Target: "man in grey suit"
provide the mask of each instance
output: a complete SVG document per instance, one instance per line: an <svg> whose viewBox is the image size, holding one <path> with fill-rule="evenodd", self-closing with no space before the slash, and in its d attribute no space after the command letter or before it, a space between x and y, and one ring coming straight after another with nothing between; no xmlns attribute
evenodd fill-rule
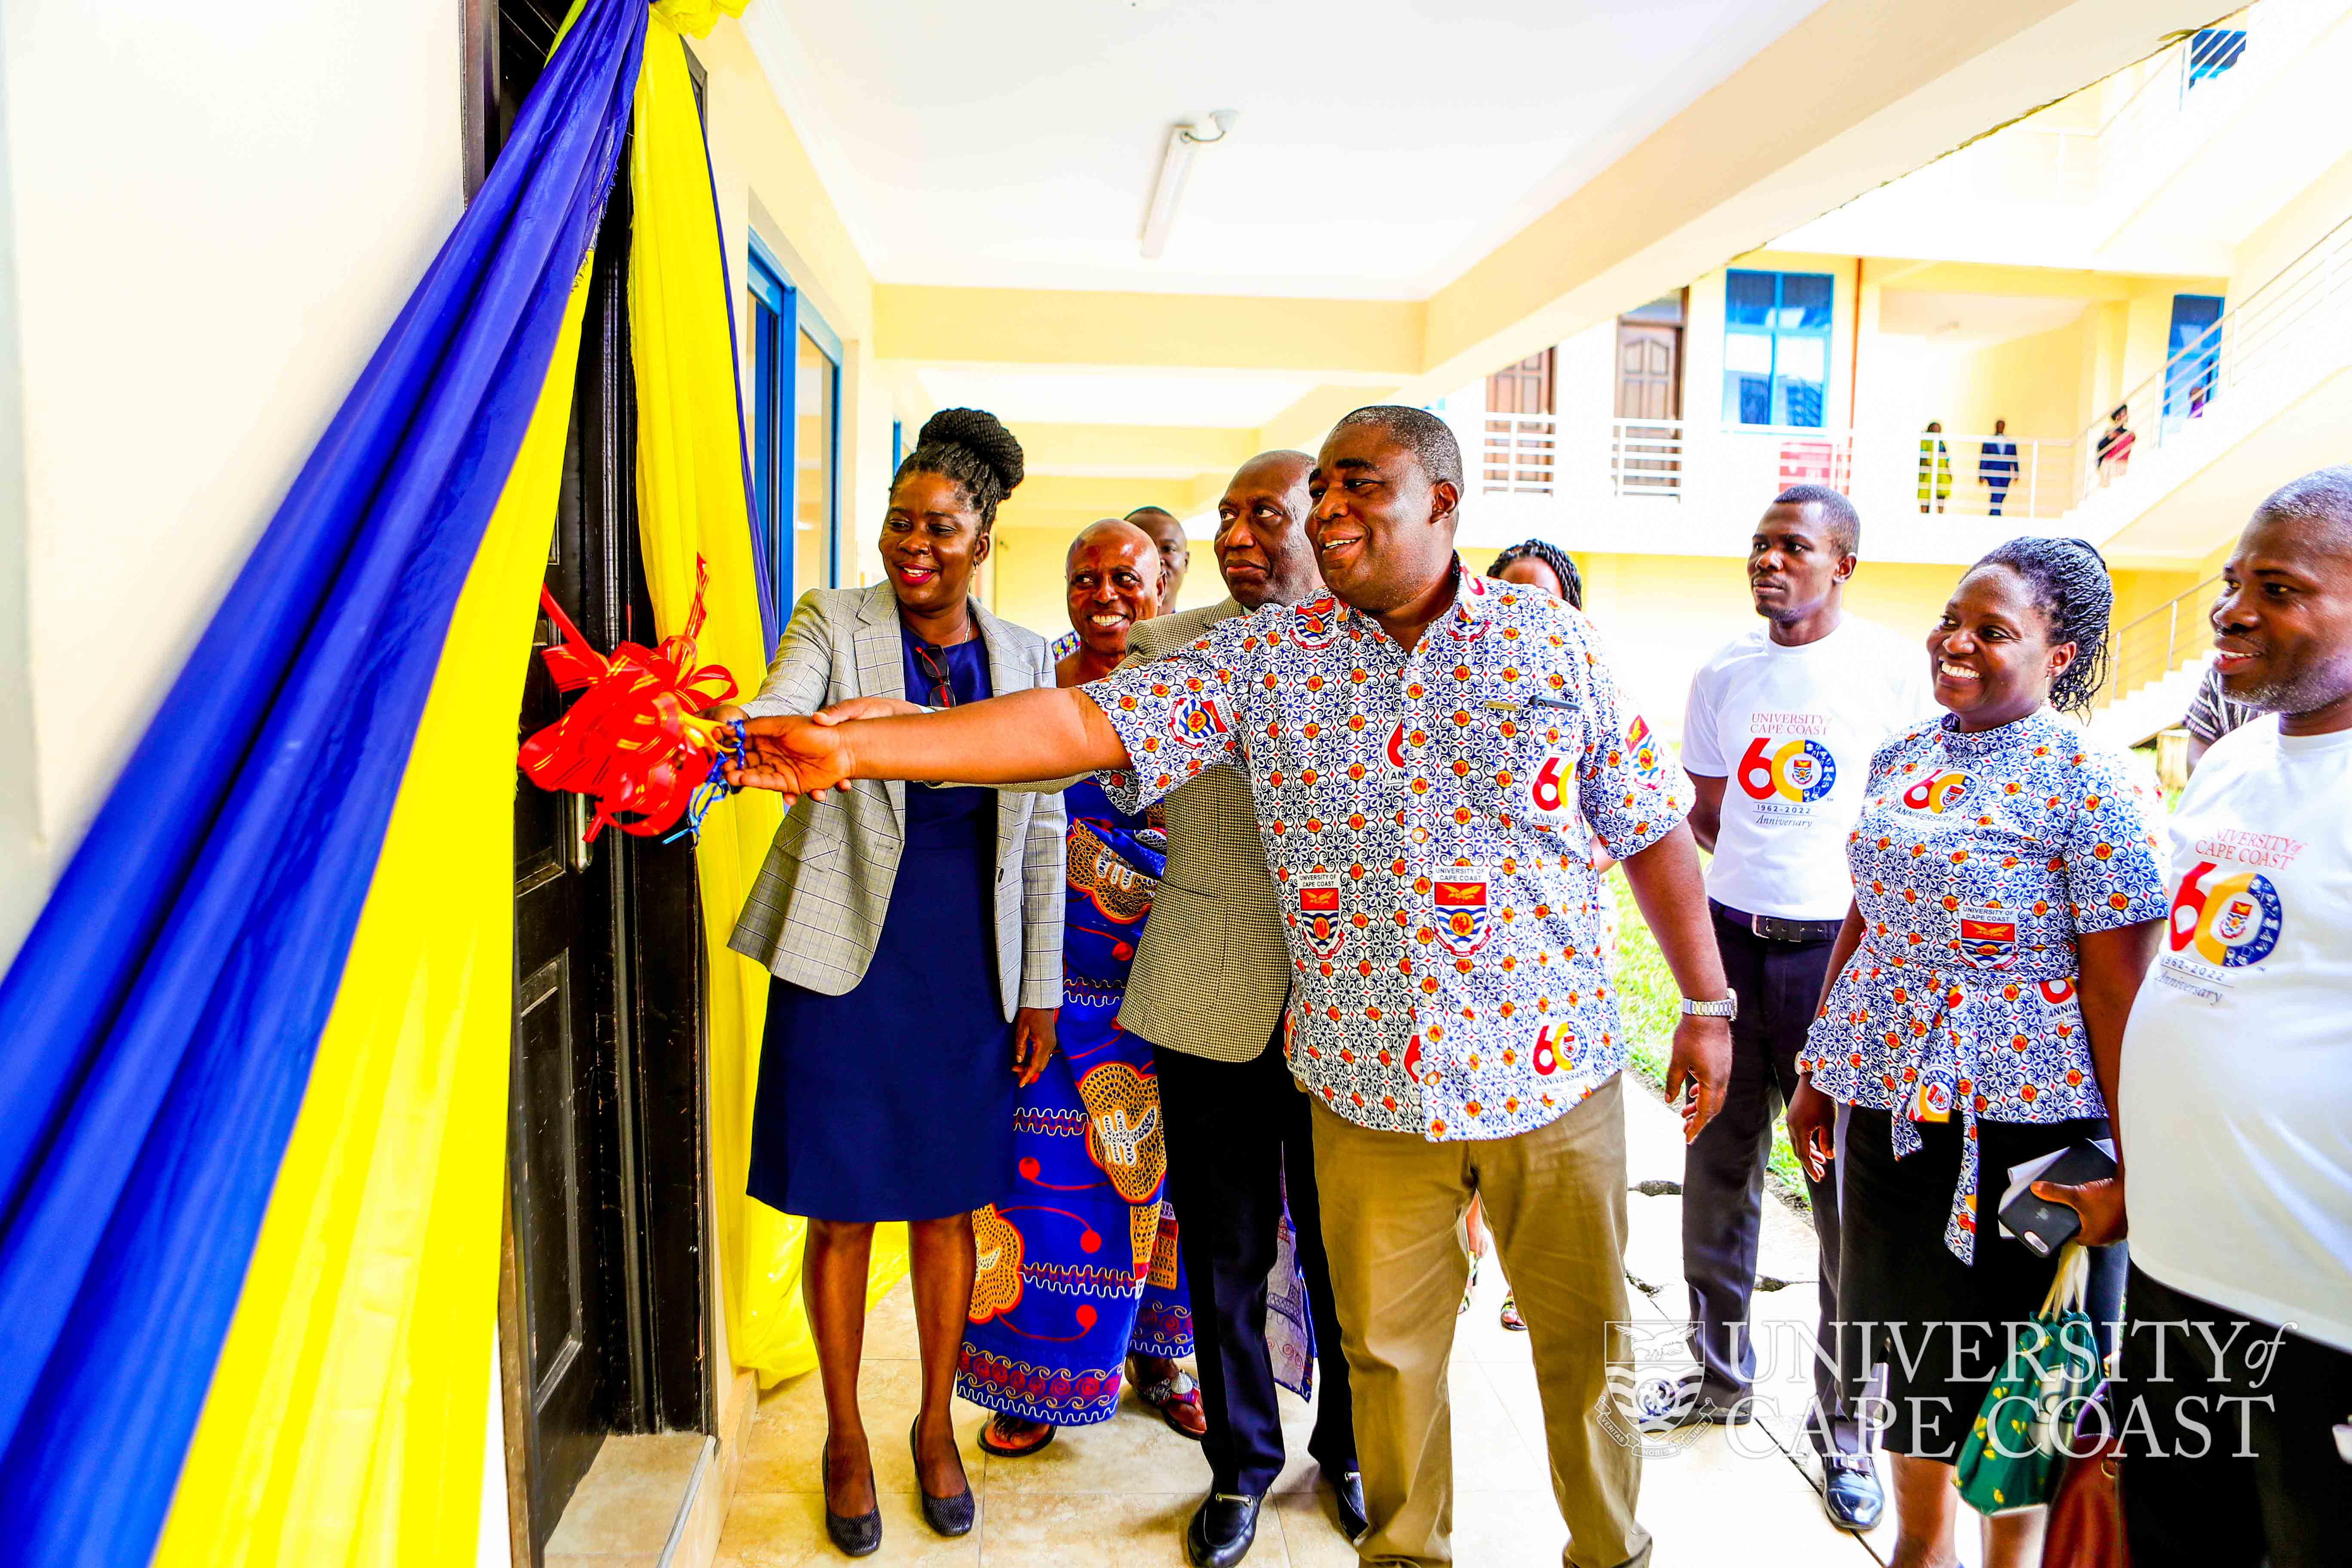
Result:
<svg viewBox="0 0 2352 1568"><path fill-rule="evenodd" d="M1118 1018L1124 1028L1154 1045L1168 1154L1169 1182L1192 1298L1213 1485L1187 1531L1191 1562L1210 1568L1238 1563L1250 1548L1263 1499L1286 1460L1266 1331L1267 1299L1286 1186L1314 1321L1320 1376L1318 1418L1308 1447L1337 1493L1342 1524L1352 1539L1364 1524L1348 1378L1321 1234L1307 1100L1290 1075L1277 1036L1289 985L1289 952L1247 782L1232 769L1210 769L1167 798L1168 861ZM1206 626L1273 603L1301 603L1324 590L1307 534L1308 454L1276 450L1244 463L1221 500L1213 549L1230 596L1215 605L1137 624L1129 634L1129 659L1148 662L1198 637Z"/></svg>

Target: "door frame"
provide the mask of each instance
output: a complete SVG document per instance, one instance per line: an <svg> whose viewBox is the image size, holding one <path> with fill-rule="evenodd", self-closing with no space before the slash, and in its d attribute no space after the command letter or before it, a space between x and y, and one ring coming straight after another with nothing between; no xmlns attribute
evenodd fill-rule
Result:
<svg viewBox="0 0 2352 1568"><path fill-rule="evenodd" d="M710 1291L714 1238L710 1201L705 933L693 847L607 832L600 836L589 874L607 879L611 908L610 994L597 999L598 1028L611 1030L615 1070L611 1107L617 1140L625 1346L607 1434L715 1430L718 1387ZM581 506L602 543L603 575L580 626L602 650L625 639L652 644L658 636L639 557L635 492L635 396L627 337L628 160L624 153L600 236L578 370ZM510 1544L518 1568L532 1563L555 1521L530 1519L531 1417L521 1276L513 1237L519 1187L509 1168L505 1184L497 1319ZM483 182L501 135L499 110L500 0L458 0L463 41L460 99L463 192L469 202ZM513 976L519 1022L520 975Z"/></svg>

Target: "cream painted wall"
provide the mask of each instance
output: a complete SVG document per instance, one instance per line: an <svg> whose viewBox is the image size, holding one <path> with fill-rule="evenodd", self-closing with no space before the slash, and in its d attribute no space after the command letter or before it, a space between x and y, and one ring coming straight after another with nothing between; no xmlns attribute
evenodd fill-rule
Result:
<svg viewBox="0 0 2352 1568"><path fill-rule="evenodd" d="M0 21L13 286L5 298L17 352L1 350L3 451L22 450L22 489L0 479L0 608L21 596L28 648L0 651L26 722L0 737L0 801L31 802L30 829L0 834L0 952L9 952L293 476L461 209L460 13L445 0L390 0L361 6L260 0L225 10L173 0L116 0L104 5L9 5Z"/></svg>
<svg viewBox="0 0 2352 1568"><path fill-rule="evenodd" d="M2232 307L2254 293L2326 233L2352 217L2352 155L2347 155L2238 245L2234 252L2227 295Z"/></svg>

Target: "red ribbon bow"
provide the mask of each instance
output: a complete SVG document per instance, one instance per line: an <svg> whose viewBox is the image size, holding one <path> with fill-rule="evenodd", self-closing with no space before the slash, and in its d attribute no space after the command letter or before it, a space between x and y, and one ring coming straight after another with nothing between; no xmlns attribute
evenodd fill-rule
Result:
<svg viewBox="0 0 2352 1568"><path fill-rule="evenodd" d="M525 774L542 789L577 792L598 802L583 840L591 843L607 822L634 836L651 837L666 833L686 812L695 792L710 776L711 760L729 749L719 737L725 727L696 717L699 711L736 695L736 681L723 666L696 666L696 637L704 624L708 565L698 556L696 592L685 628L653 648L625 641L608 657L597 655L544 586L540 601L562 639L543 649L541 657L560 690L583 692L561 719L525 740L518 759Z"/></svg>

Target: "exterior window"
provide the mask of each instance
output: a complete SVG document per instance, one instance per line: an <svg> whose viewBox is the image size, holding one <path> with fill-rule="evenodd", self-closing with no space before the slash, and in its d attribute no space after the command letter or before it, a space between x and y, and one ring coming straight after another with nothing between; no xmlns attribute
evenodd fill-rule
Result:
<svg viewBox="0 0 2352 1568"><path fill-rule="evenodd" d="M2196 32L2189 40L2184 90L2192 89L2201 82L2221 74L2235 67L2242 58L2248 36L2244 28L2210 27Z"/></svg>
<svg viewBox="0 0 2352 1568"><path fill-rule="evenodd" d="M2220 321L2225 306L2222 297L2180 294L2173 298L2163 399L2163 412L2168 423L2201 416L2216 387L2220 350Z"/></svg>
<svg viewBox="0 0 2352 1568"><path fill-rule="evenodd" d="M780 626L800 595L814 588L837 585L839 551L837 484L841 343L755 237L748 270L752 346L751 478L755 502L755 557L762 574L763 596Z"/></svg>
<svg viewBox="0 0 2352 1568"><path fill-rule="evenodd" d="M1727 277L1722 416L1727 423L1814 428L1823 426L1834 279L1829 275L1734 269Z"/></svg>

